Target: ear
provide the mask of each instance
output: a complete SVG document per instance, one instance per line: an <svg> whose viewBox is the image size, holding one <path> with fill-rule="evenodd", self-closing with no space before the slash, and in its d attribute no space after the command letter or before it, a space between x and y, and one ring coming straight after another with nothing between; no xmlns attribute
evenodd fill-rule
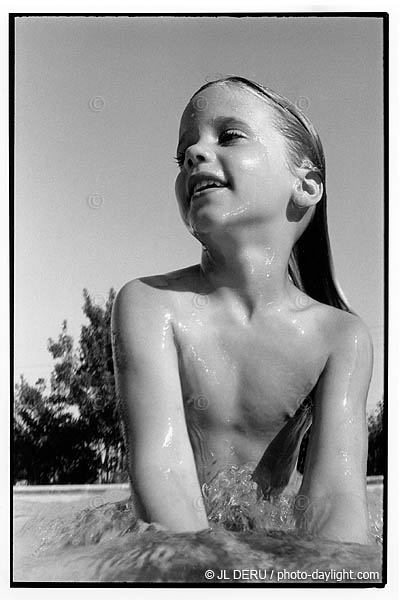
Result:
<svg viewBox="0 0 400 600"><path fill-rule="evenodd" d="M316 205L323 195L323 183L321 177L317 171L305 171L301 175L300 173L293 186L293 194L292 198L295 205L301 208L309 208Z"/></svg>

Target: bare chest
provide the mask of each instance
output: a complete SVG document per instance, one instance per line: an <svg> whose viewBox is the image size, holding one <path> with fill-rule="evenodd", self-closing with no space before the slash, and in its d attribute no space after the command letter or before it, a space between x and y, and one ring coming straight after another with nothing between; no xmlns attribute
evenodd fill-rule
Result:
<svg viewBox="0 0 400 600"><path fill-rule="evenodd" d="M272 319L246 326L235 324L228 318L219 317L218 321L206 314L200 316L196 314L195 318L180 318L174 326L179 359L179 369L184 403L189 421L194 421L203 429L219 431L231 431L256 438L274 434L296 411L301 402L313 389L322 370L325 360L323 347L315 332L304 319Z"/></svg>

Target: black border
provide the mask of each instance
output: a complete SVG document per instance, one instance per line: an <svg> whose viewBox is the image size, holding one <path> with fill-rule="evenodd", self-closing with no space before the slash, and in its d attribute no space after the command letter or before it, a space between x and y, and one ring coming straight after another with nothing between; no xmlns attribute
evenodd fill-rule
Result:
<svg viewBox="0 0 400 600"><path fill-rule="evenodd" d="M344 582L328 583L254 583L239 581L235 583L221 583L216 586L212 581L203 583L159 582L152 583L148 582L106 583L86 582L17 582L13 580L13 488L11 483L13 479L13 463L12 442L10 445L10 588L200 588L217 590L221 588L261 588L265 589L276 588L385 588L387 581L387 518L388 494L388 351L389 249L389 199L388 195L389 185L389 12L299 12L269 13L257 12L183 13L9 13L9 184L9 206L10 222L9 233L10 273L9 277L10 289L10 414L13 415L14 373L14 210L14 158L15 136L14 124L15 120L15 22L17 18L26 17L141 17L181 17L232 17L236 18L249 17L319 17L352 18L357 17L382 19L383 37L383 69L384 151L384 371L384 412L383 419L385 430L385 453L386 459L384 473L383 504L383 545L381 582L351 583ZM13 441L13 418L10 418L10 441Z"/></svg>

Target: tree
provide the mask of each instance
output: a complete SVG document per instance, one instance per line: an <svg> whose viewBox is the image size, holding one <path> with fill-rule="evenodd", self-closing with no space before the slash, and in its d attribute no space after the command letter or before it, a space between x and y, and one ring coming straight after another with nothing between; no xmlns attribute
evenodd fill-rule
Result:
<svg viewBox="0 0 400 600"><path fill-rule="evenodd" d="M74 407L79 415L79 419L92 448L95 452L99 462L98 478L103 482L125 479L124 459L125 455L119 415L117 409L111 338L111 313L116 291L111 288L104 308L95 303L86 289L83 290L84 302L83 311L89 322L82 326L77 353L73 349L73 339L67 334L65 321L57 343L49 338L48 347L54 359L59 359L51 378L52 392L50 399L54 404L65 403Z"/></svg>
<svg viewBox="0 0 400 600"><path fill-rule="evenodd" d="M103 482L127 480L124 459L125 454L119 415L117 409L111 340L111 314L115 291L111 288L104 309L93 301L85 288L83 311L89 322L81 328L78 350L74 350L73 338L68 334L67 321L63 320L61 332L57 340L48 339L48 349L56 363L50 377L50 394L45 396L46 383L40 378L32 388L22 376L15 393L14 446L14 480L25 479L30 483L84 483L99 480Z"/></svg>
<svg viewBox="0 0 400 600"><path fill-rule="evenodd" d="M83 483L93 481L97 474L96 455L90 447L79 419L75 418L66 404L52 402L44 394L44 379L39 379L34 387L29 385L21 375L20 383L16 385L15 402L14 435L14 482L23 479L32 484L67 483Z"/></svg>
<svg viewBox="0 0 400 600"><path fill-rule="evenodd" d="M82 415L87 421L93 438L97 443L98 451L101 456L102 464L100 479L107 482L122 478L126 481L125 468L125 453L120 416L117 408L111 337L111 312L116 293L111 287L104 309L93 301L87 290L83 290L84 300L83 311L89 321L88 325L82 326L79 344L79 367L77 372L80 389L83 393L80 409Z"/></svg>
<svg viewBox="0 0 400 600"><path fill-rule="evenodd" d="M380 475L385 472L386 452L386 441L383 423L384 413L384 405L382 399L378 404L374 414L370 415L368 419L368 464L367 471L368 475Z"/></svg>

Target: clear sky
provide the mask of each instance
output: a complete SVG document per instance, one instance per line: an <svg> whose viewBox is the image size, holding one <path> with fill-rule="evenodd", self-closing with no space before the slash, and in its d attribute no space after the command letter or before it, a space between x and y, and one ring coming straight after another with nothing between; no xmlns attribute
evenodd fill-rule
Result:
<svg viewBox="0 0 400 600"><path fill-rule="evenodd" d="M181 223L174 195L174 180L178 170L173 160L182 110L192 93L205 82L226 75L242 75L275 89L302 107L320 133L326 155L329 224L336 274L350 303L370 328L375 348L375 365L368 405L371 409L383 394L383 149L382 50L382 20L370 18L317 17L211 18L33 17L16 19L15 260L15 376L23 373L31 384L40 376L48 379L52 364L46 340L58 336L64 318L76 343L84 320L82 310L84 286L101 304L111 286L117 290L131 278L177 269L200 261L200 246L189 234Z"/></svg>

